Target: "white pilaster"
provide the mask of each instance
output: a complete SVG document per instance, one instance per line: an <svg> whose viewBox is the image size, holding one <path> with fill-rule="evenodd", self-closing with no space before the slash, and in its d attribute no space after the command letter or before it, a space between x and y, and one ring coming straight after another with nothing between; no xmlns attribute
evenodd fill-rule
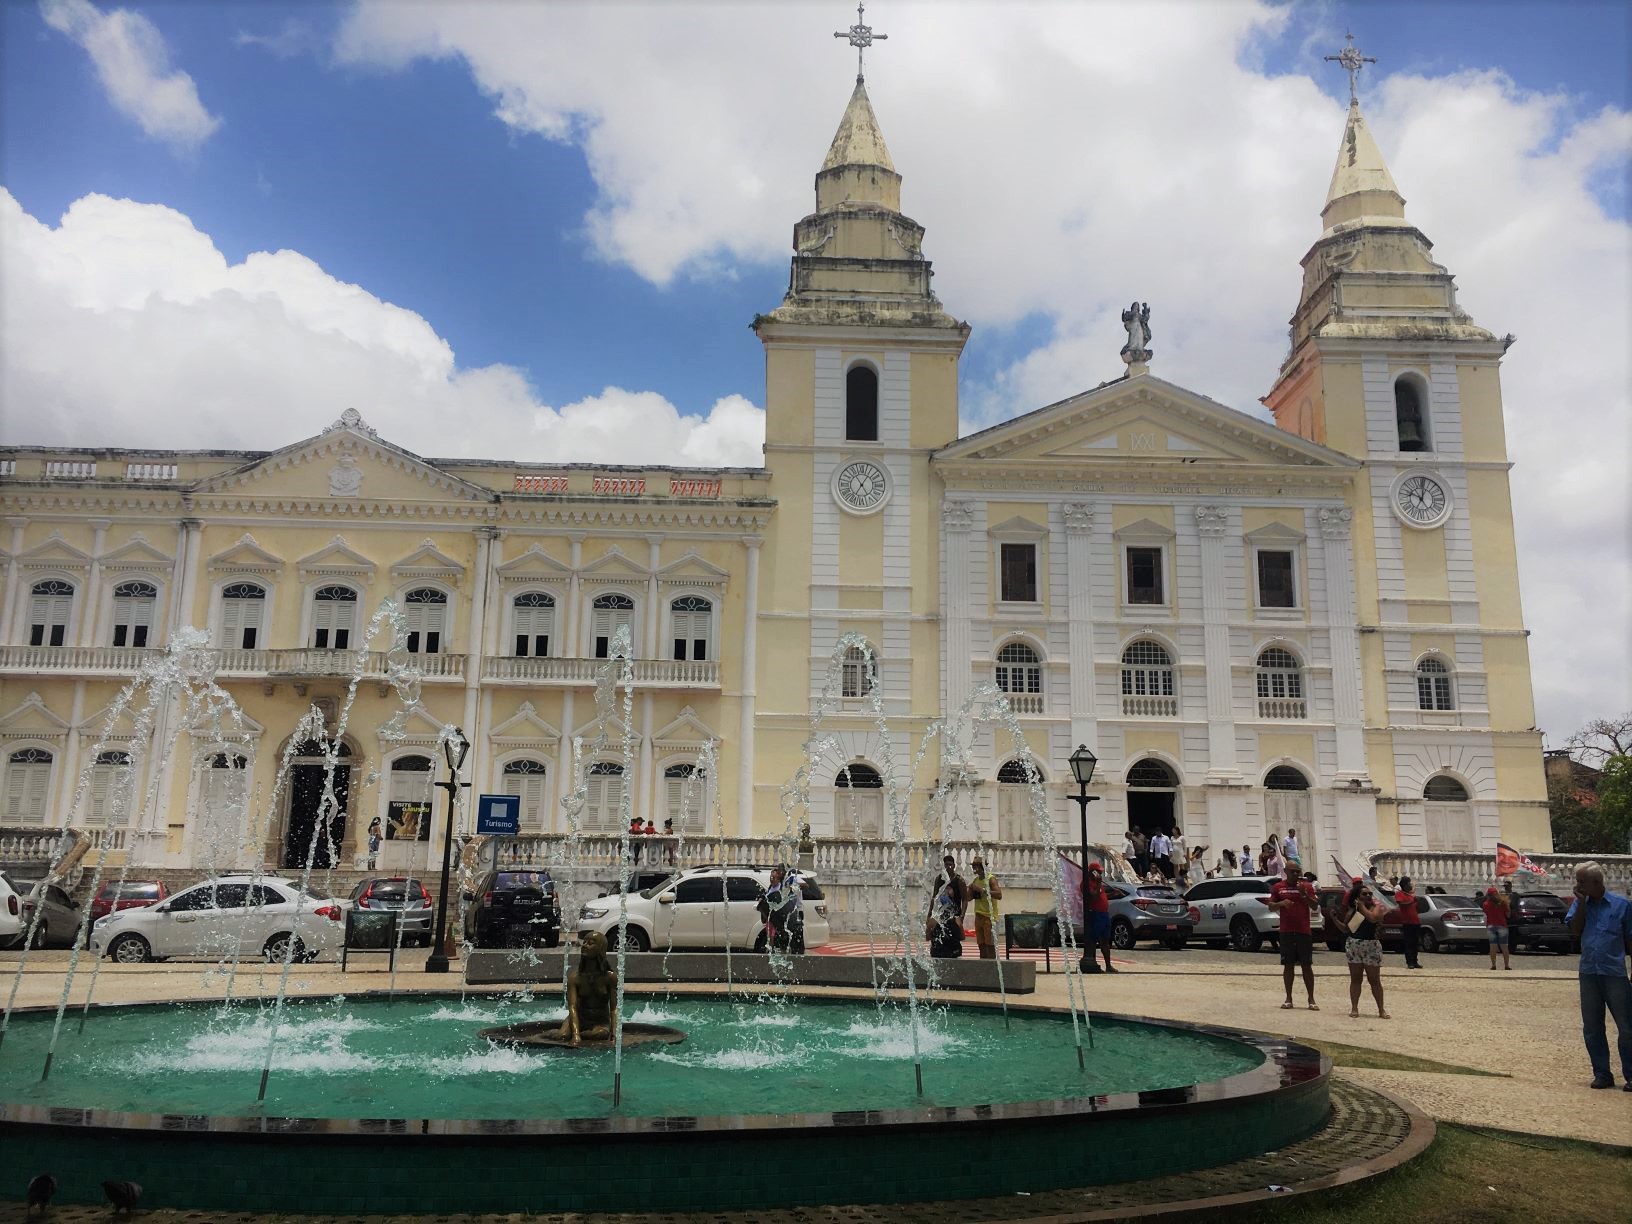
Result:
<svg viewBox="0 0 1632 1224"><path fill-rule="evenodd" d="M636 652L639 656L651 659L659 659L667 656L659 648L658 638L660 622L658 570L661 564L661 548L664 538L663 534L654 534L646 537L648 545L648 576L643 649Z"/></svg>
<svg viewBox="0 0 1632 1224"><path fill-rule="evenodd" d="M1337 779L1341 784L1353 779L1369 786L1364 744L1362 682L1351 537L1352 512L1346 507L1323 507L1318 512L1326 571L1334 712L1337 740ZM1339 804L1340 827L1344 808Z"/></svg>
<svg viewBox="0 0 1632 1224"><path fill-rule="evenodd" d="M1200 542L1208 732L1208 780L1231 783L1240 781L1236 750L1233 702L1233 670L1231 666L1228 599L1229 531L1232 511L1228 506L1200 505L1194 511Z"/></svg>
<svg viewBox="0 0 1632 1224"><path fill-rule="evenodd" d="M570 574L567 613L564 641L565 647L560 653L565 657L582 657L586 654L579 639L579 629L582 618L580 606L581 598L582 533L570 533L569 560ZM562 726L563 734L569 731L569 726Z"/></svg>
<svg viewBox="0 0 1632 1224"><path fill-rule="evenodd" d="M83 610L80 626L80 645L85 646L96 646L100 640L102 567L101 559L106 543L106 532L112 521L105 519L92 519L91 524L94 530L90 564L85 587Z"/></svg>
<svg viewBox="0 0 1632 1224"><path fill-rule="evenodd" d="M12 634L17 615L16 611L21 598L19 591L19 574L17 558L22 548L27 519L19 516L6 519L11 533L6 569L5 591L0 612L0 645L12 645Z"/></svg>
<svg viewBox="0 0 1632 1224"><path fill-rule="evenodd" d="M1093 642L1092 539L1095 511L1091 503L1065 503L1062 509L1066 533L1068 597L1068 643L1071 731L1071 745L1084 744L1099 752L1095 687Z"/></svg>
<svg viewBox="0 0 1632 1224"><path fill-rule="evenodd" d="M942 606L944 610L943 653L944 714L950 716L960 709L970 693L972 646L970 561L971 557L971 529L975 510L971 503L948 500L941 506L944 544Z"/></svg>
<svg viewBox="0 0 1632 1224"><path fill-rule="evenodd" d="M742 539L748 553L745 578L745 611L741 645L738 752L738 836L752 836L754 797L754 738L757 686L757 637L759 560L762 537L748 536Z"/></svg>

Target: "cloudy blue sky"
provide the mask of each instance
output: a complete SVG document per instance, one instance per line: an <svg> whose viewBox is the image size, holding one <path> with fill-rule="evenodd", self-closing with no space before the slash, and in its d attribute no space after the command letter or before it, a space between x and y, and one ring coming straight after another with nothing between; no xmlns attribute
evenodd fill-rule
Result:
<svg viewBox="0 0 1632 1224"><path fill-rule="evenodd" d="M421 453L632 462L756 463L762 430L762 355L746 324L781 299L792 223L812 206L812 179L850 89L853 55L830 35L855 16L836 3L150 3L15 0L0 6L0 440L36 443L271 447L310 434L352 405L389 437ZM1323 60L1349 27L1378 62L1361 80L1366 113L1409 205L1481 325L1518 335L1503 381L1542 726L1558 741L1583 719L1632 705L1627 467L1632 451L1632 250L1627 183L1632 131L1632 5L1591 2L986 2L878 0L867 19L891 38L869 54L869 86L947 308L975 326L964 364L963 419L974 429L1120 374L1116 310L1134 296L1152 300L1159 373L1250 412L1272 382L1340 133L1347 78Z"/></svg>

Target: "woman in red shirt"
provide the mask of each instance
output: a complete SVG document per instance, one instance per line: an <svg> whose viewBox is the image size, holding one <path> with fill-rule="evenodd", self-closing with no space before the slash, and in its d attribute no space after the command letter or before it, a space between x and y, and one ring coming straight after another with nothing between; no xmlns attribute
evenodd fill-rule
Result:
<svg viewBox="0 0 1632 1224"><path fill-rule="evenodd" d="M1501 950L1504 970L1511 970L1509 940L1508 902L1495 887L1489 887L1481 901L1481 907L1484 911L1489 942L1490 970L1496 969L1497 948Z"/></svg>

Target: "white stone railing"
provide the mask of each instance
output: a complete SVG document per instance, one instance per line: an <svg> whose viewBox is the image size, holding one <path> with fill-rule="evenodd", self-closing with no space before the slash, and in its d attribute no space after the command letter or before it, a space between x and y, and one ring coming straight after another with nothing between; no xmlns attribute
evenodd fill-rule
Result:
<svg viewBox="0 0 1632 1224"><path fill-rule="evenodd" d="M1045 713L1045 699L1042 693L1004 693L1014 714L1021 715L1041 715Z"/></svg>
<svg viewBox="0 0 1632 1224"><path fill-rule="evenodd" d="M65 460L47 460L45 467L45 476L49 479L83 479L94 478L97 474L97 463L93 461Z"/></svg>
<svg viewBox="0 0 1632 1224"><path fill-rule="evenodd" d="M59 672L129 674L136 672L145 660L163 653L153 648L126 647L9 646L0 648L0 670L39 673Z"/></svg>
<svg viewBox="0 0 1632 1224"><path fill-rule="evenodd" d="M128 481L161 481L174 480L178 473L178 465L174 463L148 463L130 462L125 465L124 478Z"/></svg>
<svg viewBox="0 0 1632 1224"><path fill-rule="evenodd" d="M607 663L604 659L577 658L488 656L483 661L483 678L496 681L569 684L594 683ZM639 686L691 687L719 687L720 681L718 661L694 661L637 659L633 661L634 681Z"/></svg>
<svg viewBox="0 0 1632 1224"><path fill-rule="evenodd" d="M1402 875L1411 877L1416 892L1433 885L1454 893L1482 890L1496 883L1494 854L1446 851L1373 850L1368 857L1367 866L1375 865L1381 874L1397 879ZM1573 855L1532 853L1527 856L1548 873L1545 878L1522 877L1538 889L1566 894L1574 888L1574 870L1579 863L1591 860L1603 866L1609 890L1625 893L1632 888L1632 854Z"/></svg>
<svg viewBox="0 0 1632 1224"><path fill-rule="evenodd" d="M1124 715L1134 717L1153 717L1172 718L1177 716L1178 710L1177 698L1173 696L1149 696L1125 694L1122 697L1122 711Z"/></svg>
<svg viewBox="0 0 1632 1224"><path fill-rule="evenodd" d="M85 838L81 830L38 826L14 826L0 826L0 867L38 866L39 870L30 872L30 877L43 874L53 864L65 864L59 872L63 886L71 890L78 885L84 872L83 852L73 853L73 847Z"/></svg>
<svg viewBox="0 0 1632 1224"><path fill-rule="evenodd" d="M99 673L132 675L147 661L163 653L160 648L9 646L0 648L0 670L39 673ZM217 673L224 676L350 676L355 666L355 652L343 650L238 650L217 650ZM465 655L429 654L411 656L426 680L464 678ZM388 673L386 652L369 652L364 663L364 676L379 677Z"/></svg>
<svg viewBox="0 0 1632 1224"><path fill-rule="evenodd" d="M1258 715L1260 719L1280 719L1301 720L1307 718L1307 702L1301 698L1258 698Z"/></svg>
<svg viewBox="0 0 1632 1224"><path fill-rule="evenodd" d="M92 826L84 830L92 850L101 850L105 843L109 852L127 850L127 837L129 830L121 825L110 828Z"/></svg>
<svg viewBox="0 0 1632 1224"><path fill-rule="evenodd" d="M513 484L513 491L523 493L548 494L561 494L568 492L568 477L564 475L540 474L515 474Z"/></svg>
<svg viewBox="0 0 1632 1224"><path fill-rule="evenodd" d="M13 459L0 459L0 477L7 477L14 476L16 471L16 461Z"/></svg>

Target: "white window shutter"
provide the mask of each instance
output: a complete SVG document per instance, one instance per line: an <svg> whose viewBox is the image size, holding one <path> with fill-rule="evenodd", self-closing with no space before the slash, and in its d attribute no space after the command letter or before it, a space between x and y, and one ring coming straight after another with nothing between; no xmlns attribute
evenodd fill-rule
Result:
<svg viewBox="0 0 1632 1224"><path fill-rule="evenodd" d="M44 823L51 764L47 762L13 762L8 765L6 777L5 817L8 823L25 824L40 824Z"/></svg>

